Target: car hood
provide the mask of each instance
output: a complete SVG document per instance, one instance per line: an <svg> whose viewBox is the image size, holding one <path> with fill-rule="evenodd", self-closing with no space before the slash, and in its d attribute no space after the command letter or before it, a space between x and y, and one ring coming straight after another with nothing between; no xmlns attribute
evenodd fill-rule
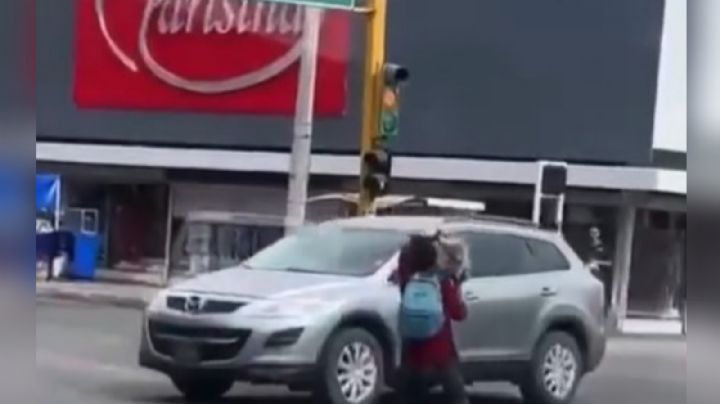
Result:
<svg viewBox="0 0 720 404"><path fill-rule="evenodd" d="M202 275L171 287L170 292L184 292L223 295L258 299L315 295L332 290L336 291L352 287L357 287L357 282L362 282L361 278L343 276L279 271L270 271L242 268L233 268Z"/></svg>

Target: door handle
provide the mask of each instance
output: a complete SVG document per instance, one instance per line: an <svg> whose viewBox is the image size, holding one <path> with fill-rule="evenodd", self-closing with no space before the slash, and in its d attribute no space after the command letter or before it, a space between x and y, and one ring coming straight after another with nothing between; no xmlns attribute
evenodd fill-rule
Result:
<svg viewBox="0 0 720 404"><path fill-rule="evenodd" d="M550 287L543 287L541 291L541 296L544 297L550 297L555 296L557 295L557 291L554 289Z"/></svg>
<svg viewBox="0 0 720 404"><path fill-rule="evenodd" d="M476 302L480 300L479 296L472 292L468 292L464 293L464 300L467 302Z"/></svg>

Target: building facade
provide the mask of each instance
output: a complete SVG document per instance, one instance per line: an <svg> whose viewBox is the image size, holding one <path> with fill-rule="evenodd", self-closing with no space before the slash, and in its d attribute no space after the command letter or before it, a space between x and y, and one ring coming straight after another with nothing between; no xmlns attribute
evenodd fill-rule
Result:
<svg viewBox="0 0 720 404"><path fill-rule="evenodd" d="M519 0L497 2L457 1L447 8L428 0L390 2L388 58L411 69L412 82L403 90L400 135L393 145L393 193L463 198L485 202L489 213L530 217L538 159L569 162L569 187L564 231L583 257L606 263L610 299L619 316L676 316L684 272L686 198L685 63L685 4L679 0L591 1L562 2ZM230 4L231 11L204 14L194 27L188 10L176 18L172 10L183 1L152 2L136 0L124 10L112 0L106 0L107 15L98 15L91 1L62 2L43 0L37 4L38 169L63 174L65 208L95 209L99 214L99 228L104 237L103 264L108 267L158 268L181 272L191 266L183 223L196 211L228 211L242 213L247 221L244 249L230 253L240 257L281 234L281 225L266 218L284 216L292 121L293 63L276 64L292 53L295 17L302 12L254 2L202 0L203 11ZM319 115L315 126L310 194L357 190L362 60L362 26L358 16L326 16L324 52L319 79ZM217 83L232 84L228 60L256 79L276 67L268 77L213 93ZM242 42L251 34L284 35L276 55L264 55L262 42ZM181 72L187 76L215 75L211 87L194 87L195 81L178 81ZM242 59L224 59L227 49L236 49L247 58L267 58L250 67ZM120 61L113 43L128 57ZM328 40L345 35L346 41Z"/></svg>

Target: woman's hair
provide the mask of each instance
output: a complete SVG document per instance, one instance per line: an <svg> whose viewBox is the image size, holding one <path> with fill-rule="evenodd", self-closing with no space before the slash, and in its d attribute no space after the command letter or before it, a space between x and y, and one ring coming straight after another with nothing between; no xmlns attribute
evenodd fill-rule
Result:
<svg viewBox="0 0 720 404"><path fill-rule="evenodd" d="M412 235L406 247L406 259L408 259L409 266L413 272L423 272L431 269L437 265L437 252L432 238L430 237L418 235Z"/></svg>

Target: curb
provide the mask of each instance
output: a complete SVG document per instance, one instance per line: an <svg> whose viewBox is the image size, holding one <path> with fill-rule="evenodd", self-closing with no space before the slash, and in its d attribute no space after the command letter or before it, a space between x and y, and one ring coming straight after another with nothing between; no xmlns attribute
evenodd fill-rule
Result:
<svg viewBox="0 0 720 404"><path fill-rule="evenodd" d="M664 342L662 341L671 342L687 342L687 336L680 334L670 334L648 333L635 333L631 334L623 334L612 339L620 341L651 341Z"/></svg>
<svg viewBox="0 0 720 404"><path fill-rule="evenodd" d="M100 304L109 306L142 310L149 304L149 301L141 297L126 297L103 293L89 292L80 293L73 291L68 291L48 289L36 289L36 297L49 298L60 300Z"/></svg>

